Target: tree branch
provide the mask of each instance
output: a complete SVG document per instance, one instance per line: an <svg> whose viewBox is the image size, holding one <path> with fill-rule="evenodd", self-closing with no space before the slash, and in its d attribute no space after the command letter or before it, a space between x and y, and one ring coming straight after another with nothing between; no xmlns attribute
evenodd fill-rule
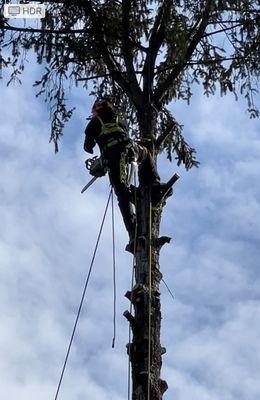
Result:
<svg viewBox="0 0 260 400"><path fill-rule="evenodd" d="M224 9L220 9L220 11L229 11L234 12L249 13L258 13L256 14L260 13L260 10L245 9L233 8L222 8Z"/></svg>
<svg viewBox="0 0 260 400"><path fill-rule="evenodd" d="M105 74L95 75L90 77L82 78L77 79L77 81L85 81L95 79L106 77L112 76L111 77L114 75L111 73L107 73ZM141 74L144 72L142 71L134 71L135 74ZM128 73L126 71L122 71L121 74L124 75Z"/></svg>
<svg viewBox="0 0 260 400"><path fill-rule="evenodd" d="M133 63L133 59L132 42L130 39L130 18L131 0L122 0L122 11L123 15L122 20L122 53L125 63L127 74L129 81L131 90L136 96L140 97L142 96L142 92L138 83L135 72Z"/></svg>
<svg viewBox="0 0 260 400"><path fill-rule="evenodd" d="M201 37L203 38L214 35L220 33L226 32L226 31L234 29L242 25L243 25L242 21L241 23L239 23L235 25L228 27L222 28L222 29L207 33L206 33ZM221 22L218 23L221 24Z"/></svg>
<svg viewBox="0 0 260 400"><path fill-rule="evenodd" d="M107 73L105 74L96 75L84 78L78 78L77 81L85 81L97 79L102 78L108 77L113 75L111 73Z"/></svg>
<svg viewBox="0 0 260 400"><path fill-rule="evenodd" d="M5 23L6 24L2 26L1 29L10 31L21 32L35 33L48 34L58 34L56 35L65 34L85 33L89 33L92 31L89 29L77 29L73 30L65 29L58 30L52 29L43 29L29 28L15 27Z"/></svg>
<svg viewBox="0 0 260 400"><path fill-rule="evenodd" d="M191 60L191 61L186 63L187 66L194 65L205 65L214 63L218 62L229 61L238 61L247 59L249 57L243 56L235 56L237 57L215 58L214 58L206 60L196 61ZM166 71L170 69L174 69L176 65L173 65L168 67L160 69L158 67L156 74L157 75Z"/></svg>
<svg viewBox="0 0 260 400"><path fill-rule="evenodd" d="M169 0L164 0L163 4L159 9L157 14L155 20L150 36L149 45L145 61L143 69L144 85L144 91L146 92L145 97L147 101L153 85L154 72L154 68L158 52L160 48L165 37L165 19L168 13L170 12L169 7Z"/></svg>
<svg viewBox="0 0 260 400"><path fill-rule="evenodd" d="M242 56L238 56L236 57L216 58L214 58L206 60L198 61L192 60L186 64L187 66L194 65L204 65L225 61L237 61L244 60L248 57ZM112 76L111 72L106 74L102 74L89 77L85 78L78 78L77 81L84 81L101 78L105 77ZM176 66L174 65L167 67L156 71L155 75L159 75L159 74L174 68ZM143 74L143 71L135 71L135 74ZM128 73L123 71L122 74L125 74Z"/></svg>
<svg viewBox="0 0 260 400"><path fill-rule="evenodd" d="M165 131L161 134L158 137L155 143L155 147L158 149L159 149L161 145L171 133L173 129L176 124L176 121L172 120Z"/></svg>
<svg viewBox="0 0 260 400"><path fill-rule="evenodd" d="M157 87L154 93L154 97L156 101L157 108L160 109L164 99L164 97L167 92L168 88L172 86L174 81L178 76L188 62L201 39L204 33L207 26L210 15L211 8L214 0L207 0L207 1L201 22L189 45L188 46L183 58L183 60L176 64L169 76Z"/></svg>
<svg viewBox="0 0 260 400"><path fill-rule="evenodd" d="M125 92L132 101L136 107L140 107L141 103L140 99L137 94L133 93L128 82L123 76L122 72L118 64L111 53L109 52L106 38L103 27L97 15L92 6L91 0L87 0L86 2L82 0L82 5L85 10L86 14L90 19L92 23L93 27L93 33L95 37L97 43L102 53L103 59L110 73L114 78L119 85Z"/></svg>

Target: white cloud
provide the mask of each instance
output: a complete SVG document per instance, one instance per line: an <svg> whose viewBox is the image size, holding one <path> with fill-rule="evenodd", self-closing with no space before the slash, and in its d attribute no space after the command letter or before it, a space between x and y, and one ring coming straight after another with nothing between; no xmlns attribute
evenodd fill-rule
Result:
<svg viewBox="0 0 260 400"><path fill-rule="evenodd" d="M225 400L258 400L260 391L256 373L259 368L259 279L258 268L259 248L259 188L257 172L259 168L259 140L256 133L256 124L243 117L239 103L234 110L229 100L205 102L198 99L197 112L190 112L186 118L186 128L194 145L198 146L202 161L202 167L187 174L181 169L182 179L176 184L175 196L169 200L162 227L162 233L174 236L173 243L162 250L162 269L166 281L173 290L176 298L174 303L162 285L163 327L162 344L167 347L162 377L168 378L169 389L164 399ZM97 182L84 196L79 193L88 178L84 170L82 146L84 115L76 115L64 140L61 153L55 156L48 142L49 127L48 114L40 103L33 98L26 80L23 88L2 88L0 121L1 125L0 216L2 228L0 235L0 310L2 325L0 332L0 370L3 381L0 388L0 398L13 400L46 399L54 395L64 357L109 190L106 178ZM127 237L117 210L118 329L116 350L110 349L113 332L112 319L112 277L110 221L106 224L83 311L62 387L62 398L121 400L127 397L127 360L125 348L128 339L128 326L121 313L129 306L123 295L130 286L132 258L123 251ZM163 178L170 176L174 167L162 161ZM83 112L85 105L82 101L78 108ZM183 117L182 111L177 109L176 113Z"/></svg>
<svg viewBox="0 0 260 400"><path fill-rule="evenodd" d="M260 387L258 380L258 373L260 360L259 353L259 303L247 301L249 302L237 303L230 312L226 321L217 328L208 327L193 333L195 334L182 336L170 347L172 363L175 369L166 369L167 375L172 377L173 385L172 393L176 392L178 400L185 399L191 397L198 400L201 395L203 399L218 398L231 399L235 398L240 399L258 399Z"/></svg>

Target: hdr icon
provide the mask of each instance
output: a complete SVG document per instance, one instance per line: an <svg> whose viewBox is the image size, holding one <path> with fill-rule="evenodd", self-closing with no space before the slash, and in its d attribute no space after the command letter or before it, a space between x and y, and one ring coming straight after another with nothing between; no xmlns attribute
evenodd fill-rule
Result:
<svg viewBox="0 0 260 400"><path fill-rule="evenodd" d="M45 5L43 4L38 4L28 3L26 4L5 4L4 7L4 17L9 19L14 18L44 18L45 16Z"/></svg>

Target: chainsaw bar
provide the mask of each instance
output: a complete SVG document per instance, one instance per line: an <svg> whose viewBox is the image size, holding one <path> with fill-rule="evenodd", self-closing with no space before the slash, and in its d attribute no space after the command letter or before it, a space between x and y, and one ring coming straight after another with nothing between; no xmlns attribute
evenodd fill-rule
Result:
<svg viewBox="0 0 260 400"><path fill-rule="evenodd" d="M96 180L97 179L99 178L97 177L93 177L83 188L81 191L81 194L85 192Z"/></svg>

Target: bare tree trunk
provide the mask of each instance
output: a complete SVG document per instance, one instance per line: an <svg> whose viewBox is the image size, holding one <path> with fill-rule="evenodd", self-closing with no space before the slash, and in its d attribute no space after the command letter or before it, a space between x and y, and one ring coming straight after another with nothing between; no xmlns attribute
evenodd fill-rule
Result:
<svg viewBox="0 0 260 400"><path fill-rule="evenodd" d="M162 244L160 239L158 239L160 222L162 211L162 205L156 206L151 206L150 187L143 187L138 190L137 203L136 207L138 226L138 237L136 253L135 278L135 285L132 291L127 292L126 296L132 303L134 307L134 317L127 312L125 314L131 325L133 336L132 344L128 344L128 352L132 366L132 382L133 380L132 400L161 400L164 392L167 390L167 383L160 378L160 374L162 362L162 355L166 350L161 347L160 340L161 316L160 294L159 287L162 275L159 269L159 252Z"/></svg>

